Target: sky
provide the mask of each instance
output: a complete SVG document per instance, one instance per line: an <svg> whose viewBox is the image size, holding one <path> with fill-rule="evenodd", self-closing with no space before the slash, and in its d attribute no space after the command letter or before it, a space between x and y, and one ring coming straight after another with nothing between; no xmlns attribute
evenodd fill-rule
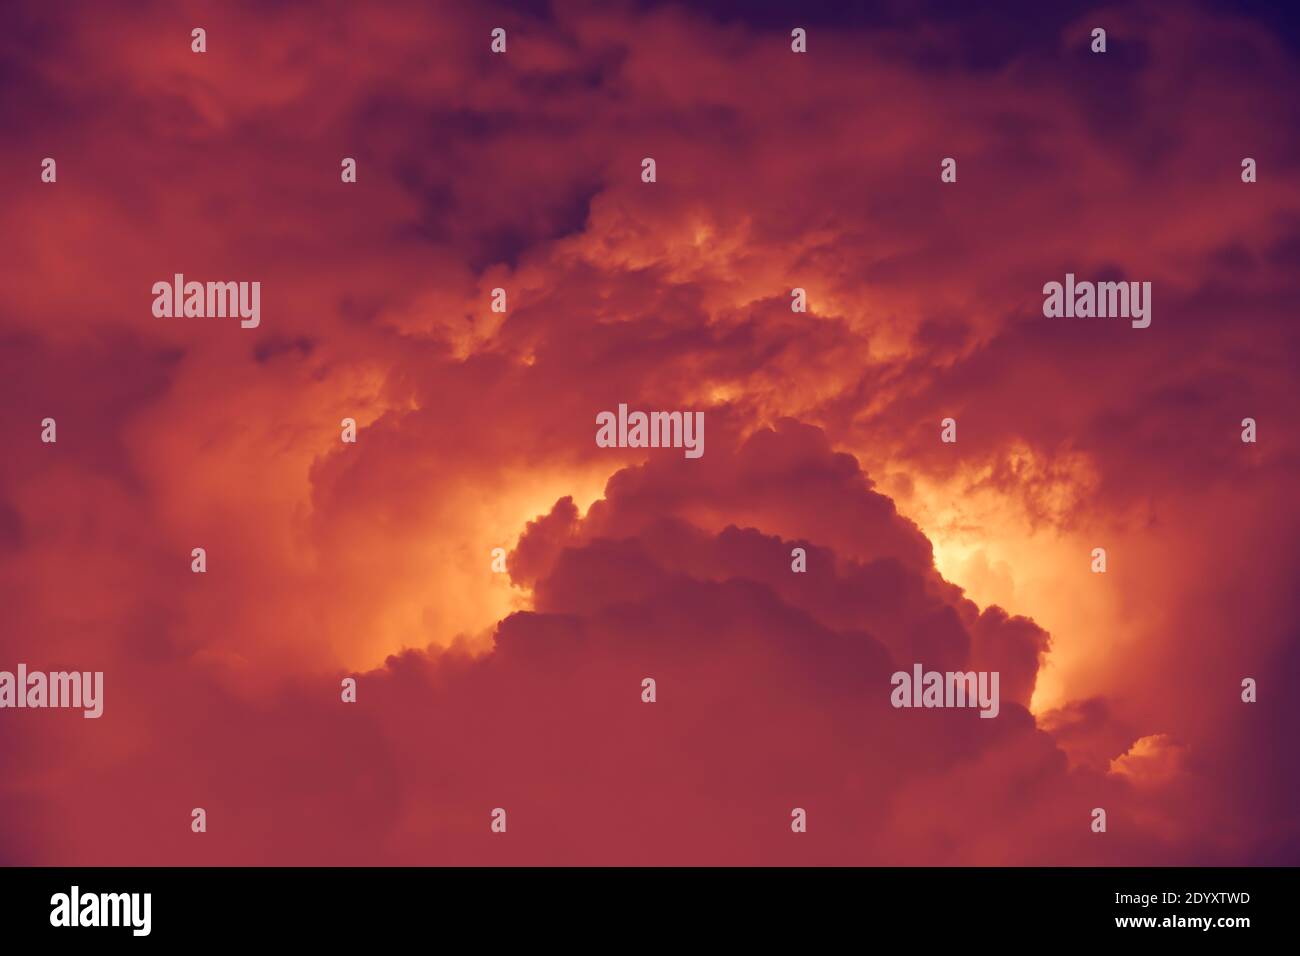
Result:
<svg viewBox="0 0 1300 956"><path fill-rule="evenodd" d="M7 3L0 43L0 441L0 670L103 671L105 712L0 709L0 863L24 865L1275 865L1300 863L1294 689L1300 682L1296 301L1300 300L1300 30L1265 4L801 4L60 3ZM917 663L938 671L998 671L1001 712L891 707L891 674ZM619 407L704 412L706 452L597 446L595 416ZM1043 285L1065 278L1151 282L1151 323L1043 316ZM199 281L260 281L261 320L154 316L152 286L179 273Z"/></svg>

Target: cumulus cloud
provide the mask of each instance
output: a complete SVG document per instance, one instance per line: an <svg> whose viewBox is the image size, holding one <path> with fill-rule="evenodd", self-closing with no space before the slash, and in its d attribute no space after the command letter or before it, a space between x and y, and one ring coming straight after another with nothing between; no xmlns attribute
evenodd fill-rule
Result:
<svg viewBox="0 0 1300 956"><path fill-rule="evenodd" d="M1291 371L1296 365L1295 47L1274 21L1151 4L1109 12L1111 54L1088 55L1077 10L1033 4L1006 20L941 5L807 10L810 54L789 53L787 15L760 5L558 4L542 14L507 5L452 11L417 5L86 8L73 22L41 4L18 4L0 38L5 234L22 237L0 266L0 429L1 664L105 670L106 717L96 722L6 711L15 733L0 734L0 855L21 862L1294 862L1296 763L1280 757L1297 728L1279 690L1297 675ZM1042 318L1040 288L1066 272L1155 282L1152 328ZM888 674L914 662L1001 671L1002 715L890 709ZM594 414L618 405L706 411L709 439L702 460L594 446ZM173 275L263 282L262 327L150 316L150 284ZM186 827L190 807L206 806L221 837L197 844ZM510 841L491 841L485 812L510 808ZM808 839L791 843L791 807L810 810ZM362 675L357 705L337 700L341 675ZM511 53L491 56L487 31L506 23ZM210 52L189 53L189 29L204 20ZM1111 809L1107 835L1087 830L1092 807ZM41 157L58 158L58 184L38 182ZM958 158L958 183L938 183L941 157ZM1260 160L1260 182L1239 182L1242 156ZM1259 703L1239 701L1243 676L1260 679ZM640 703L641 677L660 680L659 702ZM58 419L58 444L38 442L43 417ZM1239 442L1246 415L1260 421L1260 443ZM642 157L658 159L659 182L639 182ZM357 183L338 182L342 157L358 159ZM957 445L937 441L946 416L958 419ZM343 417L361 425L355 446L338 440ZM208 549L208 574L189 573L195 546ZM1111 558L1106 576L1087 569L1095 546ZM792 288L807 289L809 312L790 312ZM807 550L808 573L790 572L791 548ZM490 570L496 547L509 551L508 575ZM495 287L510 294L505 315L488 308Z"/></svg>

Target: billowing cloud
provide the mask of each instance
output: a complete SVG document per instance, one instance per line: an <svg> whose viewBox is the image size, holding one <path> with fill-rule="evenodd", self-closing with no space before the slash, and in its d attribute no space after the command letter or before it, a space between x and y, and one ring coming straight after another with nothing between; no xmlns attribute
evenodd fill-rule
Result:
<svg viewBox="0 0 1300 956"><path fill-rule="evenodd" d="M98 722L56 711L0 711L0 858L32 863L585 862L1107 863L1296 861L1294 718L1284 696L1300 675L1297 645L1293 315L1300 236L1294 32L1278 18L1148 4L1095 11L1072 5L1001 19L941 4L805 10L809 54L789 52L789 14L775 6L557 3L542 13L507 4L452 10L338 3L325 10L288 5L86 7L74 21L40 4L17 4L0 34L4 234L20 238L1 263L0 666L105 671L106 712ZM914 663L1001 673L1001 715L889 707L889 674ZM1043 318L1041 287L1065 274L1153 282L1153 324ZM199 280L260 280L263 323L152 317L150 286L178 272ZM705 411L706 454L596 447L594 416L617 407ZM1086 50L1095 18L1108 23L1109 53ZM506 839L486 829L495 806L511 814ZM490 54L487 31L504 25L510 52ZM359 675L357 704L338 700L345 674ZM189 833L194 806L209 809L211 832ZM808 834L789 832L791 808L808 809ZM208 53L189 52L193 26L208 29ZM1093 807L1108 809L1108 833L1088 829ZM357 183L339 181L342 157L357 158ZM208 572L190 573L192 548L207 549ZM44 417L58 420L58 443L39 441ZM45 156L58 159L57 184L38 177ZM1258 160L1259 182L1240 182L1245 156ZM1259 442L1240 442L1244 417L1258 421ZM1107 549L1107 574L1089 570L1093 548ZM343 418L359 423L356 445L339 440ZM939 182L939 160L951 156L958 182ZM656 703L639 700L645 676L659 681ZM945 417L957 419L957 443L938 440ZM657 159L658 182L640 182L645 156ZM793 288L807 290L808 313L790 311Z"/></svg>

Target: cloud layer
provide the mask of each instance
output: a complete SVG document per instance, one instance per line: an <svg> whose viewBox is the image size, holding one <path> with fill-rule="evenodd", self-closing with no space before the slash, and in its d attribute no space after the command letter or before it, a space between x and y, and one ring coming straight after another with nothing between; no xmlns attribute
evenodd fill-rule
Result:
<svg viewBox="0 0 1300 956"><path fill-rule="evenodd" d="M13 863L870 863L893 864L1296 863L1300 850L1294 809L1297 651L1294 389L1300 224L1295 44L1288 24L1198 7L1068 8L996 22L943 5L842 14L813 7L799 24L777 8L562 4L434 12L425 5L133 5L131 12L16 6L0 41L0 100L13 121L0 150L0 228L20 239L1 262L0 666L105 671L105 715L0 711L0 860ZM1002 714L891 709L888 675L912 665L1001 671ZM1153 324L1043 318L1040 288L1065 274L1153 281ZM707 412L707 454L595 447L595 414L620 404ZM262 323L152 317L150 287L173 275L262 282ZM1109 28L1108 54L1087 51L1096 22ZM789 52L793 25L809 27L809 54ZM358 676L358 703L340 702L339 679ZM508 54L488 52L493 26L508 28ZM506 836L488 832L492 807L508 809ZM190 833L190 808L208 810L209 833ZM808 834L790 833L791 808L808 810ZM1259 421L1259 443L1240 442L1241 418ZM190 53L192 27L207 28L208 53ZM1258 160L1259 183L1240 182L1242 157ZM357 183L339 182L342 157L358 159ZM1093 547L1107 548L1108 573L1088 571ZM1259 703L1240 701L1241 678L1259 681ZM207 549L208 573L190 573L191 548ZM1108 833L1089 831L1092 808L1108 809ZM792 288L808 290L809 313L790 312ZM942 418L958 420L956 444L938 441ZM355 446L338 439L345 417L361 425ZM945 156L958 159L958 182L938 181ZM58 420L58 443L39 442L44 417ZM39 182L45 156L58 160L58 183ZM792 548L807 550L808 573L791 573ZM656 158L658 182L640 182L643 157ZM655 677L659 700L641 703L642 678ZM495 287L508 290L506 314L488 308Z"/></svg>

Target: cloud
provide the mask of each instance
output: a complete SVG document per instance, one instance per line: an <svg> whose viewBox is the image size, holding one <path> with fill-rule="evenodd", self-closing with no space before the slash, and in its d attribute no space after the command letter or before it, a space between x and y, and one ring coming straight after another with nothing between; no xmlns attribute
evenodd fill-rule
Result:
<svg viewBox="0 0 1300 956"><path fill-rule="evenodd" d="M1089 55L1077 5L991 20L962 6L808 8L809 55L790 54L785 12L718 2L692 10L643 4L431 11L426 5L87 10L73 22L40 5L19 5L0 41L5 234L23 237L1 266L0 545L1 663L106 670L106 716L97 722L5 713L0 853L29 862L1252 862L1295 859L1294 762L1282 756L1297 724L1280 690L1295 672L1295 442L1290 426L1298 224L1294 37L1274 17L1150 4L1106 12L1112 53ZM891 670L913 662L1002 672L1002 715L892 710L877 693ZM700 461L594 446L594 414L622 403L706 412L708 445ZM1154 281L1152 328L1042 318L1040 288L1066 272ZM149 287L172 273L263 282L262 327L151 317ZM1177 741L1177 774L1108 773L1111 764L1143 740ZM188 833L190 807L207 806L220 841ZM486 810L511 808L508 840L487 834ZM337 680L362 675L356 707L337 701ZM791 843L791 807L810 810L808 839ZM510 54L488 53L488 29L509 26ZM210 53L189 53L189 29L204 17ZM642 705L639 680L654 670L661 698ZM1111 810L1107 835L1086 829L1097 805ZM1259 703L1240 702L1241 677L1259 678ZM58 184L38 182L42 157L58 158ZM958 183L938 182L942 157L958 159ZM58 419L58 444L38 442L43 417ZM1260 161L1259 183L1238 180L1245 155ZM208 550L208 574L190 574L190 549ZM1244 416L1259 420L1260 442L1239 442ZM946 416L959 420L956 446L936 438ZM342 157L358 159L358 183L339 182ZM807 289L809 313L789 311L792 288ZM490 570L495 547L509 550L509 575ZM1110 555L1106 576L1088 570L1096 546ZM510 294L505 315L488 311L494 287ZM793 547L806 548L809 572L790 573ZM659 162L653 187L637 175L646 155ZM345 417L360 423L356 445L339 441Z"/></svg>
<svg viewBox="0 0 1300 956"><path fill-rule="evenodd" d="M228 690L198 668L164 660L122 668L105 727L152 728L125 753L62 767L76 785L60 789L38 828L43 852L78 861L180 862L625 863L900 863L1130 861L1177 852L1144 834L1120 833L1086 843L1089 804L1149 812L1127 788L1094 771L1069 768L1064 754L1026 709L1047 636L1031 622L991 607L981 612L928 568L875 543L862 558L808 541L809 571L790 571L790 540L731 519L793 521L787 504L806 482L842 508L844 537L871 535L908 553L916 530L887 507L849 457L832 452L809 427L787 422L733 447L715 443L705 472L663 458L618 472L604 497L580 518L567 497L527 528L511 555L512 572L533 583L537 607L502 619L486 655L458 646L406 652L359 676L358 703L343 704L333 679L283 681L273 693ZM990 722L971 710L899 710L889 707L890 673L915 661L937 669L998 669L1003 673L1001 715ZM204 806L212 823L207 839L186 833L176 807ZM510 829L498 844L488 830L488 811L506 807ZM810 813L807 842L788 831L794 806ZM727 476L749 480L728 503L714 494ZM640 700L644 677L657 681L656 703ZM697 525L673 512L708 515L721 529ZM35 753L17 765L34 773ZM760 450L766 467L749 467Z"/></svg>

